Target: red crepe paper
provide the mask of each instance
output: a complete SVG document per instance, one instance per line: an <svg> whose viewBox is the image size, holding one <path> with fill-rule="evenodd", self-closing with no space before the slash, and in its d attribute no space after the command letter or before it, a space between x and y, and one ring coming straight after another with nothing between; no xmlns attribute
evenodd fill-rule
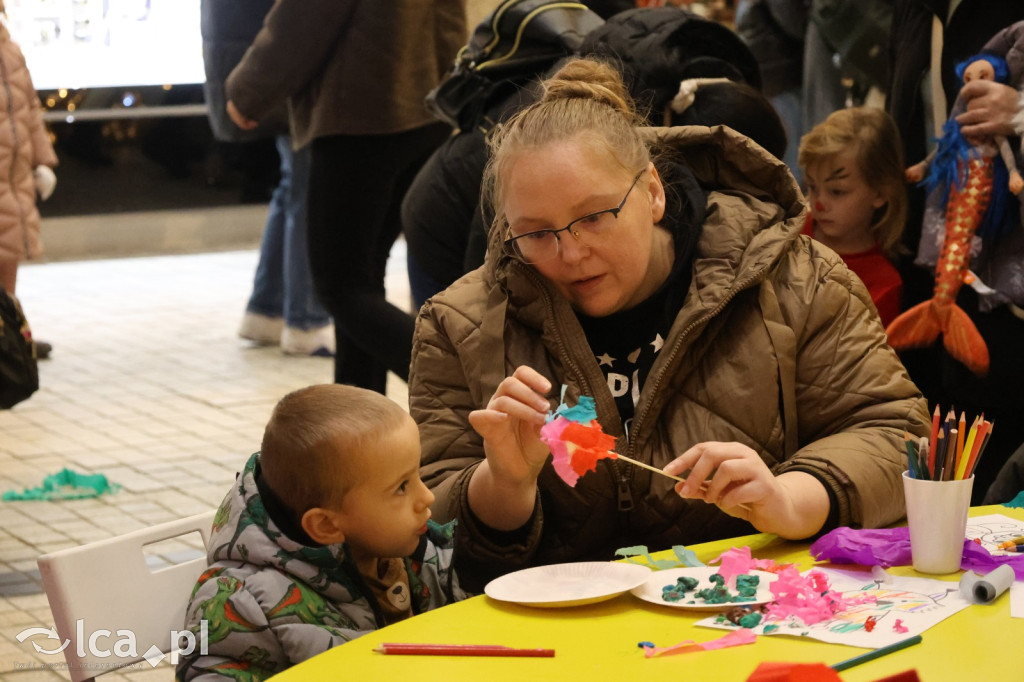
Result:
<svg viewBox="0 0 1024 682"><path fill-rule="evenodd" d="M616 458L617 454L612 450L615 444L615 438L604 433L598 421L595 419L586 424L572 421L563 416L558 416L541 428L541 438L548 446L552 453L554 470L567 484L574 487L581 476L590 471L595 471L599 460Z"/></svg>
<svg viewBox="0 0 1024 682"><path fill-rule="evenodd" d="M842 682L839 674L827 665L821 664L788 663L772 662L765 662L760 664L748 678L746 682Z"/></svg>

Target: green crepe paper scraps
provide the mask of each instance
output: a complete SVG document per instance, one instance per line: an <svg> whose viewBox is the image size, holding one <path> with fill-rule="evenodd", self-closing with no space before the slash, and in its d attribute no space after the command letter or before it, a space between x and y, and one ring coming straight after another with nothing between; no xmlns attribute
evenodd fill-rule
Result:
<svg viewBox="0 0 1024 682"><path fill-rule="evenodd" d="M706 565L698 559L693 551L681 545L671 547L677 559L654 559L646 546L638 545L615 550L615 556L627 557L629 563L635 563L639 565L646 565L657 570L680 567L698 567ZM646 562L635 561L630 558L642 555Z"/></svg>
<svg viewBox="0 0 1024 682"><path fill-rule="evenodd" d="M1024 508L1024 491L1021 491L1011 500L1007 502L1003 503L1003 506L1011 508Z"/></svg>
<svg viewBox="0 0 1024 682"><path fill-rule="evenodd" d="M33 488L27 488L21 492L11 490L3 493L2 500L7 501L59 500L93 498L105 494L111 494L120 489L120 485L110 483L104 474L81 474L65 468L58 473L49 475L44 480L42 486Z"/></svg>

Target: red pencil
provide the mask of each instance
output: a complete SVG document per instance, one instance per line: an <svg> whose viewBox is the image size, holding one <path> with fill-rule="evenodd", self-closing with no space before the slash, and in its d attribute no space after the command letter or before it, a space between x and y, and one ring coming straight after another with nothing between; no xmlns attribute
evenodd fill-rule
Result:
<svg viewBox="0 0 1024 682"><path fill-rule="evenodd" d="M555 657L555 649L527 649L496 645L448 644L390 643L382 643L373 650L382 654L397 655L432 655L455 656L531 657Z"/></svg>

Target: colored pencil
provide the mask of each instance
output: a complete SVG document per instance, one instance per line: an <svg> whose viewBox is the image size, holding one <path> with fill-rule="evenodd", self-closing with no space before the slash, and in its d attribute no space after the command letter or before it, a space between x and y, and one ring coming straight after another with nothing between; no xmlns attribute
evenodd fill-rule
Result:
<svg viewBox="0 0 1024 682"><path fill-rule="evenodd" d="M954 426L950 431L947 439L942 481L947 481L952 480L955 466L955 453L958 434L957 430Z"/></svg>
<svg viewBox="0 0 1024 682"><path fill-rule="evenodd" d="M919 470L918 461L913 443L909 434L905 430L904 437L904 447L907 454L908 470L910 478L919 479L923 478L923 472Z"/></svg>
<svg viewBox="0 0 1024 682"><path fill-rule="evenodd" d="M946 442L944 432L940 429L933 449L936 451L934 462L934 466L932 470L932 480L939 481L943 473L945 446Z"/></svg>
<svg viewBox="0 0 1024 682"><path fill-rule="evenodd" d="M1001 549L1005 549L1020 544L1024 544L1024 536L1018 536L1005 541L999 544L998 547Z"/></svg>
<svg viewBox="0 0 1024 682"><path fill-rule="evenodd" d="M936 404L932 420L932 426L930 434L928 454L928 468L929 472L934 472L936 467L935 456L935 445L937 441L939 429L940 415L940 407Z"/></svg>
<svg viewBox="0 0 1024 682"><path fill-rule="evenodd" d="M977 416L971 426L969 434L965 440L962 450L959 456L955 479L962 480L966 478L966 471L970 458L970 454L973 450L973 445L976 438L979 421Z"/></svg>
<svg viewBox="0 0 1024 682"><path fill-rule="evenodd" d="M973 462L969 462L969 469L966 476L970 477L973 474L991 438L994 428L994 421L988 423L988 427L983 441Z"/></svg>
<svg viewBox="0 0 1024 682"><path fill-rule="evenodd" d="M923 473L923 478L928 479L932 478L931 466L929 464L929 460L931 457L931 450L929 447L929 443L926 437L922 436L919 441L918 455L921 465L921 469Z"/></svg>
<svg viewBox="0 0 1024 682"><path fill-rule="evenodd" d="M831 666L832 669L838 672L859 665L919 643L922 641L921 635L916 635L907 639L885 646L855 657L846 660Z"/></svg>
<svg viewBox="0 0 1024 682"><path fill-rule="evenodd" d="M959 471L959 463L964 449L964 445L967 434L966 415L962 410L957 426L958 430L957 444L955 452L955 459L957 464L954 471Z"/></svg>
<svg viewBox="0 0 1024 682"><path fill-rule="evenodd" d="M555 657L555 649L526 649L495 645L443 644L391 643L382 643L373 650L382 654L397 655L427 655L460 656L524 657Z"/></svg>

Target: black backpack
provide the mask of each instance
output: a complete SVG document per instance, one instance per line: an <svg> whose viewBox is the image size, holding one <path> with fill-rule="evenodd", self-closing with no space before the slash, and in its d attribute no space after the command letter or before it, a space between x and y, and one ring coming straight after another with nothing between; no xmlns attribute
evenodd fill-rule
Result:
<svg viewBox="0 0 1024 682"><path fill-rule="evenodd" d="M459 52L445 80L427 95L426 102L428 108L436 117L458 129L467 130L479 124L485 110L498 99L506 97L510 89L519 87L540 75L558 60L577 51L585 35L605 21L583 3L547 0L503 0L477 27L468 42Z"/></svg>
<svg viewBox="0 0 1024 682"><path fill-rule="evenodd" d="M0 408L7 409L31 396L39 388L37 361L30 328L19 303L0 285Z"/></svg>

